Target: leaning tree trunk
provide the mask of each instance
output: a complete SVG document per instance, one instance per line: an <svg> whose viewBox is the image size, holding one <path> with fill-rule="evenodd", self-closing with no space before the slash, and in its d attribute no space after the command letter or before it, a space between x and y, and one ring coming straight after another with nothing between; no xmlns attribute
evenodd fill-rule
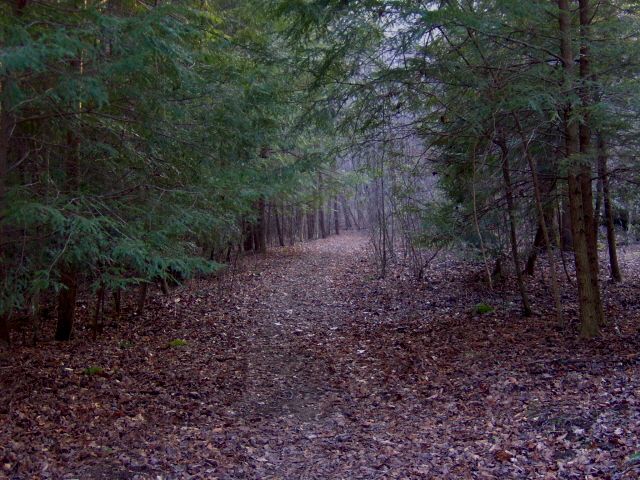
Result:
<svg viewBox="0 0 640 480"><path fill-rule="evenodd" d="M549 233L550 240L552 244L557 244L560 242L550 233L554 231L555 207L553 203L550 199L553 196L555 187L555 180L540 178L541 197L542 199L545 224ZM538 224L534 238L533 244L526 262L525 270L525 274L533 276L535 271L535 265L539 252L546 248L544 244L544 239L542 230ZM542 172L541 170L538 175L540 176Z"/></svg>
<svg viewBox="0 0 640 480"><path fill-rule="evenodd" d="M510 238L512 257L516 274L517 285L520 292L522 304L522 312L525 317L530 316L532 312L530 306L526 290L520 265L517 242L515 211L512 186L509 167L508 150L504 138L498 142L502 152L502 169L505 188L505 192L510 231Z"/></svg>
<svg viewBox="0 0 640 480"><path fill-rule="evenodd" d="M550 267L552 290L556 312L557 321L560 325L564 325L564 323L557 272L556 263L551 244L544 213L538 176L536 162L529 149L527 140L522 129L519 119L516 114L513 114L515 124L521 139L524 151L529 167L531 173L534 191L534 195L539 227L542 231L543 239Z"/></svg>
<svg viewBox="0 0 640 480"><path fill-rule="evenodd" d="M543 239L542 230L538 224L536 231L533 243L526 264L524 272L526 275L533 276L535 272L535 265L537 260L538 254L540 249L544 247L544 243Z"/></svg>

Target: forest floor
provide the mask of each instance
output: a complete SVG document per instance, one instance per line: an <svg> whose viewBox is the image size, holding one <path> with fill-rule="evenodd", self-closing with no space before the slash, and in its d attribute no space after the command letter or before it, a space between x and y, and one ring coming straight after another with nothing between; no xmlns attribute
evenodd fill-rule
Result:
<svg viewBox="0 0 640 480"><path fill-rule="evenodd" d="M36 348L18 345L0 355L0 477L24 479L179 479L632 479L640 473L640 299L638 253L627 253L627 283L605 286L610 323L600 338L588 342L577 338L575 324L565 331L555 326L548 291L541 276L528 280L537 316L525 319L519 315L518 298L512 283L499 284L491 293L480 281L478 266L445 256L431 266L424 280L417 282L399 267L378 280L365 237L351 234L275 250L246 260L240 270L221 279L201 279L172 290L170 297L154 296L142 317L127 314L92 342L87 330L78 329L77 339L67 344L42 341ZM572 286L564 284L564 305L567 318L575 317ZM473 313L480 301L495 308L486 314Z"/></svg>

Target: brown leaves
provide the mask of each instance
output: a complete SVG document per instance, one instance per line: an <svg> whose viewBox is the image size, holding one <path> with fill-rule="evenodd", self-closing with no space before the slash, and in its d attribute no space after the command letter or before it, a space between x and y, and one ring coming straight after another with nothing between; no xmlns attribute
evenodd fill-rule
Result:
<svg viewBox="0 0 640 480"><path fill-rule="evenodd" d="M432 266L427 279L418 284L400 269L387 280L374 279L375 268L365 261L365 240L352 236L341 236L247 260L243 269L224 282L203 278L173 292L170 297L156 297L144 318L132 318L109 329L94 343L81 338L69 345L45 344L36 349L16 348L10 357L0 358L0 476L12 478L292 478L440 478L444 479L509 478L583 479L632 478L635 471L627 460L638 450L640 435L640 384L637 329L638 296L627 286L609 286L611 293L625 298L628 313L614 319L620 333L606 330L604 338L588 343L555 328L543 282L529 281L540 318L520 319L516 289L507 283L491 294L469 279L475 266L450 258ZM483 301L496 308L490 315L473 315L472 308ZM105 375L83 373L88 367L100 365ZM185 339L184 348L166 348L174 339Z"/></svg>
<svg viewBox="0 0 640 480"><path fill-rule="evenodd" d="M497 450L494 454L495 459L501 462L507 462L514 458L514 456L512 453L505 450Z"/></svg>

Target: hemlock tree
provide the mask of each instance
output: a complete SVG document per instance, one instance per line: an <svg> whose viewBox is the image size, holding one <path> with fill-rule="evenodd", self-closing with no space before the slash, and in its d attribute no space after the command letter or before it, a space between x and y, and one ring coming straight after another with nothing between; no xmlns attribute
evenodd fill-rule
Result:
<svg viewBox="0 0 640 480"><path fill-rule="evenodd" d="M615 148L610 149L618 159L635 159L638 110L639 7L624 1L567 0L532 2L506 1L394 2L280 1L274 3L291 19L291 34L323 39L321 46L307 55L321 84L331 85L343 100L342 120L359 149L364 143L379 144L383 135L386 145L420 141L426 169L411 174L420 177L427 168L438 173L440 197L426 203L413 201L415 208L424 212L426 237L474 246L484 259L489 283L493 277L486 258L500 255L505 244L509 244L515 269L519 270L518 236L536 234L527 270L532 271L536 248L543 246L548 250L553 294L559 320L563 314L552 245L559 245L560 229L570 225L579 295L581 334L586 337L595 336L604 319L600 294L597 255L597 230L593 195L596 160L608 151L598 139L604 134ZM612 276L619 278L615 252L615 237L608 237ZM414 188L429 189L425 177L413 183L405 198L418 199ZM528 310L524 279L517 275L525 314ZM499 227L504 205L511 219L506 229ZM608 181L612 176L601 165L599 174ZM637 173L637 161L624 166ZM403 188L394 190L392 197L400 199ZM383 162L389 166L392 156L386 155ZM515 218L526 219L518 225Z"/></svg>
<svg viewBox="0 0 640 480"><path fill-rule="evenodd" d="M314 148L315 139L327 136L320 122L302 122L305 99L290 74L289 52L272 32L272 21L256 14L247 3L187 1L183 2L75 1L41 1L17 0L0 4L0 283L0 338L6 342L10 338L6 322L23 315L36 317L41 306L57 294L57 340L68 340L72 335L77 291L93 291L102 299L106 289L116 292L138 285L140 305L144 305L148 284L160 282L166 290L166 281L216 269L215 258L228 258L231 247L242 244L243 225L263 225L263 204L296 186L307 188L305 181L327 159Z"/></svg>

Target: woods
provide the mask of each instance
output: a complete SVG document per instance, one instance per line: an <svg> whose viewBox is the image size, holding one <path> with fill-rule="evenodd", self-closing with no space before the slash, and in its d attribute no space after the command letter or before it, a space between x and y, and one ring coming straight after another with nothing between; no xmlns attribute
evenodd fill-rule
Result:
<svg viewBox="0 0 640 480"><path fill-rule="evenodd" d="M359 4L318 3L304 8L295 2L283 2L287 14L296 16L296 34L311 37L330 28L333 47L316 51L318 75L324 75L349 107L338 119L358 138L351 154L360 157L363 142L370 146L366 165L380 191L384 182L392 186L375 194L382 201L377 221L381 263L385 264L390 224L384 210L388 201L394 219L409 209L423 225L416 230L399 232L424 245L464 243L482 256L489 288L492 284L491 261L499 262L508 248L522 293L523 312L529 313L517 246L525 241L528 258L526 271L531 275L539 248L545 249L550 263L549 276L559 322L563 323L555 249L572 250L576 269L581 336L594 337L606 321L602 307L598 253L599 227L613 224L613 213L605 207L601 217L601 204L611 204L605 135L615 144L615 174L622 190L631 191L637 175L635 103L637 99L637 7L627 2L486 2L425 2L419 7L410 2ZM615 229L606 226L611 280L620 281L622 277L617 259ZM424 178L426 169L439 177L436 185ZM416 160L407 160L407 149L419 149ZM509 219L505 228L500 213L506 209Z"/></svg>
<svg viewBox="0 0 640 480"><path fill-rule="evenodd" d="M182 2L53 2L5 2L2 6L1 202L2 206L2 340L8 342L7 323L17 318L38 314L57 293L57 340L69 340L72 334L77 291L129 293L136 286L142 303L149 283L161 284L216 270L237 249L266 251L266 208L272 206L281 232L277 203L289 211L281 214L292 242L301 236L298 215L332 201L328 188L313 181L332 161L323 147L332 129L321 117L324 111L302 119L304 77L293 86L283 74L292 54L285 48L275 51L270 48L277 40L267 29L268 19L251 19L251 4L223 5Z"/></svg>
<svg viewBox="0 0 640 480"><path fill-rule="evenodd" d="M640 6L629 0L264 0L6 0L0 4L0 424L0 471L11 478L109 478L109 461L126 478L301 478L631 478L639 468L637 392L640 249ZM417 451L438 437L447 438L451 448L424 457ZM311 444L287 457L278 421L288 436ZM386 445L368 444L367 429L394 432ZM483 427L479 422L502 404L509 415ZM396 402L430 428L420 432L396 408ZM375 421L353 412L381 407ZM109 422L119 423L117 438L102 431ZM253 431L263 443L239 440ZM463 424L460 439L447 422ZM596 412L598 404L614 410L609 416ZM159 431L141 421L152 421L156 411ZM201 463L187 468L189 452Z"/></svg>

